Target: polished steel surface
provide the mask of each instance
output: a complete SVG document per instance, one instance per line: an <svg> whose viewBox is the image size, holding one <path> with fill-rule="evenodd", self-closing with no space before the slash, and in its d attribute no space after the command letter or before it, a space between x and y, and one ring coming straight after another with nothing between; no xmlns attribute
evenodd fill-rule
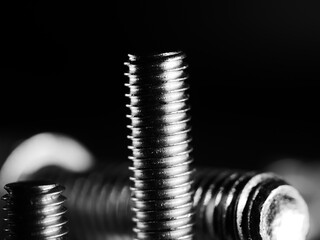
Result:
<svg viewBox="0 0 320 240"><path fill-rule="evenodd" d="M130 146L132 166L130 168L132 174L131 178L132 204L134 227L134 238L139 240L154 239L177 240L182 239L186 240L193 239L194 212L192 203L193 187L193 169L191 165L192 159L190 155L191 151L190 122L188 99L188 87L185 81L188 77L185 71L187 67L185 60L185 55L181 52L171 52L154 55L146 56L129 55L129 61L127 62L129 83L125 85L130 89L127 97L131 100L127 106L131 112L128 116L131 122L128 127L131 132L129 136L131 142Z"/></svg>

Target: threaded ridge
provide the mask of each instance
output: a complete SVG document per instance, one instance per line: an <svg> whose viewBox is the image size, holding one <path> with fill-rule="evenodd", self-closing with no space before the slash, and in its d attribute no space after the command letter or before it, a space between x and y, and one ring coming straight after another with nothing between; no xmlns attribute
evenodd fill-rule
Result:
<svg viewBox="0 0 320 240"><path fill-rule="evenodd" d="M229 170L209 172L208 170L200 170L197 174L195 182L195 194L194 203L196 214L196 233L197 239L206 239L210 240L214 239L247 240L259 240L277 239L276 232L271 233L278 227L265 220L272 217L273 208L278 208L279 221L288 206L288 202L296 208L291 212L304 218L301 226L303 229L298 234L305 237L308 226L308 219L307 208L304 201L294 188L290 186L283 180L271 173L246 172L242 171ZM274 206L268 205L268 198L274 201ZM261 209L266 209L267 215L261 216ZM269 236L263 234L264 228L268 229ZM286 189L286 193L281 193L280 189ZM287 199L282 202L277 199ZM291 234L286 233L288 237Z"/></svg>
<svg viewBox="0 0 320 240"><path fill-rule="evenodd" d="M197 239L238 239L234 217L235 219L235 212L238 202L237 200L243 188L251 177L256 174L252 172L244 172L232 170L208 171L210 170L198 170L195 182L195 192L194 205L196 209L196 220L197 224L196 231Z"/></svg>
<svg viewBox="0 0 320 240"><path fill-rule="evenodd" d="M31 181L29 182L17 182L8 184L4 187L8 193L1 198L7 203L3 208L5 215L4 219L5 227L4 232L7 240L20 239L30 240L41 239L60 240L67 239L68 230L66 226L67 220L65 216L66 208L62 206L66 199L62 194L64 187L54 183L39 181Z"/></svg>
<svg viewBox="0 0 320 240"><path fill-rule="evenodd" d="M88 239L102 239L106 240L111 239L132 239L132 213L130 208L131 202L130 196L128 168L128 164L109 164L101 166L99 165L90 171L83 173L71 173L60 168L51 166L40 170L31 179L47 179L55 181L67 187L65 193L68 198L67 204L70 229L70 235L75 239L83 240Z"/></svg>
<svg viewBox="0 0 320 240"><path fill-rule="evenodd" d="M192 186L193 178L193 169L191 165L192 159L190 155L192 149L190 145L191 140L190 133L190 121L187 90L189 86L184 82L188 77L185 71L187 67L184 61L185 55L180 52L171 52L150 56L140 56L129 55L128 70L129 83L125 85L131 90L126 96L130 98L130 104L126 106L130 109L129 117L132 123L127 127L132 131L128 137L131 141L129 148L132 152L130 158L133 164L130 168L132 174L131 178L132 182L131 186L135 227L134 226L135 239L192 239L193 233L193 207L192 200L193 190Z"/></svg>

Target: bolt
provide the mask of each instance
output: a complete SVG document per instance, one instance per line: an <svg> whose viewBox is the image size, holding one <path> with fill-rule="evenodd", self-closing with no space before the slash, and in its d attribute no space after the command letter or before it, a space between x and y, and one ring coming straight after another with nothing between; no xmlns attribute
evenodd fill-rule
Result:
<svg viewBox="0 0 320 240"><path fill-rule="evenodd" d="M129 55L129 61L127 61L129 82L126 86L130 89L129 94L125 95L130 99L129 107L131 124L127 127L132 131L129 137L131 144L129 148L132 152L130 159L132 163L130 170L132 174L132 204L134 228L134 239L145 240L150 239L177 240L181 239L186 240L193 239L194 214L192 201L193 195L193 169L191 165L190 126L189 107L187 103L188 97L186 93L188 87L185 82L187 78L185 56L182 52L170 52L148 56Z"/></svg>
<svg viewBox="0 0 320 240"><path fill-rule="evenodd" d="M271 173L261 173L250 171L200 169L195 173L194 186L196 191L192 200L195 210L195 239L212 240L254 240L284 240L289 239L304 240L307 234L309 226L309 216L307 206L300 194L294 188L277 176ZM130 190L129 173L126 165L115 164L100 166L86 174L72 174L57 168L48 167L31 176L34 180L46 177L67 186L66 195L68 199L71 227L71 231L77 235L76 239L117 239L133 239L131 230L133 225L131 207L135 204L130 198Z"/></svg>
<svg viewBox="0 0 320 240"><path fill-rule="evenodd" d="M5 226L4 231L5 239L10 240L62 240L67 239L68 231L66 227L67 220L65 216L66 208L61 205L65 202L65 198L61 194L64 189L63 187L54 183L41 181L27 181L25 182L16 182L8 184L4 187L8 193L1 198L7 203L3 208L5 215L4 220Z"/></svg>

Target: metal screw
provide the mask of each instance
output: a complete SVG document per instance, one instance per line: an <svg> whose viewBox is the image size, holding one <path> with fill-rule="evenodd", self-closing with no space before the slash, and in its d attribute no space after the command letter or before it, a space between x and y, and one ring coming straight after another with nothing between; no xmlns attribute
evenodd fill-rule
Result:
<svg viewBox="0 0 320 240"><path fill-rule="evenodd" d="M214 170L210 169L199 169L195 175L195 192L193 203L196 213L195 235L196 239L211 240L215 239L240 240L284 240L289 239L304 240L307 234L309 225L309 218L307 206L300 194L291 186L280 178L271 173L263 173L233 170ZM133 225L131 207L134 203L130 199L129 173L125 165L114 164L112 165L99 166L94 170L86 174L71 174L60 169L48 168L42 170L31 177L35 179L48 178L65 185L67 189L65 194L68 198L71 226L71 231L77 235L77 239L132 239L131 229Z"/></svg>
<svg viewBox="0 0 320 240"><path fill-rule="evenodd" d="M185 92L188 88L185 82L187 75L185 71L187 66L184 61L185 55L180 52L171 52L148 56L129 55L129 60L126 64L129 69L127 75L130 81L126 85L131 90L127 95L130 99L129 110L131 123L129 127L131 133L129 137L131 144L129 148L132 152L130 158L133 164L130 168L132 175L132 198L133 202L132 209L134 213L133 219L134 223L134 238L139 240L156 239L165 239L186 240L193 239L194 214L192 200L193 196L192 179L193 168L191 166L192 159L190 155L191 149L190 142L189 107L187 103L188 96Z"/></svg>
<svg viewBox="0 0 320 240"><path fill-rule="evenodd" d="M4 207L5 215L4 219L5 225L4 234L6 235L5 239L12 240L46 240L50 239L55 240L60 240L67 239L67 235L68 231L66 227L67 219L64 217L66 210L62 205L66 199L61 194L64 188L56 184L47 182L31 182L17 182L8 184L4 187L8 193L1 198L7 203Z"/></svg>
<svg viewBox="0 0 320 240"><path fill-rule="evenodd" d="M28 177L28 179L43 179L55 181L66 187L65 195L68 199L67 203L70 232L69 235L71 239L84 240L99 240L132 239L132 229L133 227L131 207L131 193L129 185L129 173L127 164L106 164L108 165L99 166L87 173L72 173L58 167L47 167Z"/></svg>

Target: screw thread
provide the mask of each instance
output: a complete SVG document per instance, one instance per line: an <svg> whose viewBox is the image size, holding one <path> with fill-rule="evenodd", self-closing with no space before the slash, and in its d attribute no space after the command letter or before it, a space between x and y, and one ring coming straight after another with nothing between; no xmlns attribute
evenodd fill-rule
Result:
<svg viewBox="0 0 320 240"><path fill-rule="evenodd" d="M1 197L6 203L3 209L5 213L4 221L5 225L4 231L5 239L12 240L62 240L67 239L68 230L66 226L67 220L65 216L66 208L62 206L66 198L60 194L65 189L61 186L53 183L45 182L16 182L5 185L5 189L9 193Z"/></svg>
<svg viewBox="0 0 320 240"><path fill-rule="evenodd" d="M132 229L133 225L131 219L132 215L130 207L130 195L128 169L128 164L106 164L108 165L98 166L94 170L83 173L72 173L57 167L52 166L46 167L39 171L30 178L35 179L45 179L57 182L66 187L64 194L69 199L66 203L68 208L68 214L70 231L69 235L71 239L88 240L93 238L98 240L115 239L132 239Z"/></svg>
<svg viewBox="0 0 320 240"><path fill-rule="evenodd" d="M195 193L192 200L195 210L195 238L207 240L220 239L240 240L255 239L267 240L279 238L272 238L276 233L275 228L286 230L284 239L288 239L290 231L281 225L274 225L275 219L279 222L284 221L285 214L289 208L296 216L300 216L304 219L301 223L301 229L297 229L297 235L301 235L300 239L304 239L308 229L308 213L305 203L297 191L283 180L271 173L260 173L252 171L200 169L196 172L194 181ZM126 165L115 164L98 167L87 175L81 174L72 175L66 172L49 168L41 170L33 177L36 179L45 176L66 186L66 196L68 197L70 220L75 222L71 225L71 232L76 232L79 239L122 239L132 239L132 219L133 213L130 207L135 204L130 199L129 173ZM295 222L290 222L288 228L293 228ZM269 218L269 222L264 221Z"/></svg>
<svg viewBox="0 0 320 240"><path fill-rule="evenodd" d="M129 83L125 85L131 90L127 95L130 99L129 109L131 114L127 117L131 120L130 130L132 134L128 137L131 141L129 148L132 152L130 158L133 164L130 168L133 175L129 178L133 181L131 187L132 193L132 203L135 239L143 240L148 239L185 239L193 239L194 214L192 200L193 196L192 179L193 175L191 152L190 124L189 107L187 103L188 97L186 93L188 87L185 81L187 77L185 70L187 66L184 61L185 55L180 52L173 52L145 57L129 55L128 70Z"/></svg>

